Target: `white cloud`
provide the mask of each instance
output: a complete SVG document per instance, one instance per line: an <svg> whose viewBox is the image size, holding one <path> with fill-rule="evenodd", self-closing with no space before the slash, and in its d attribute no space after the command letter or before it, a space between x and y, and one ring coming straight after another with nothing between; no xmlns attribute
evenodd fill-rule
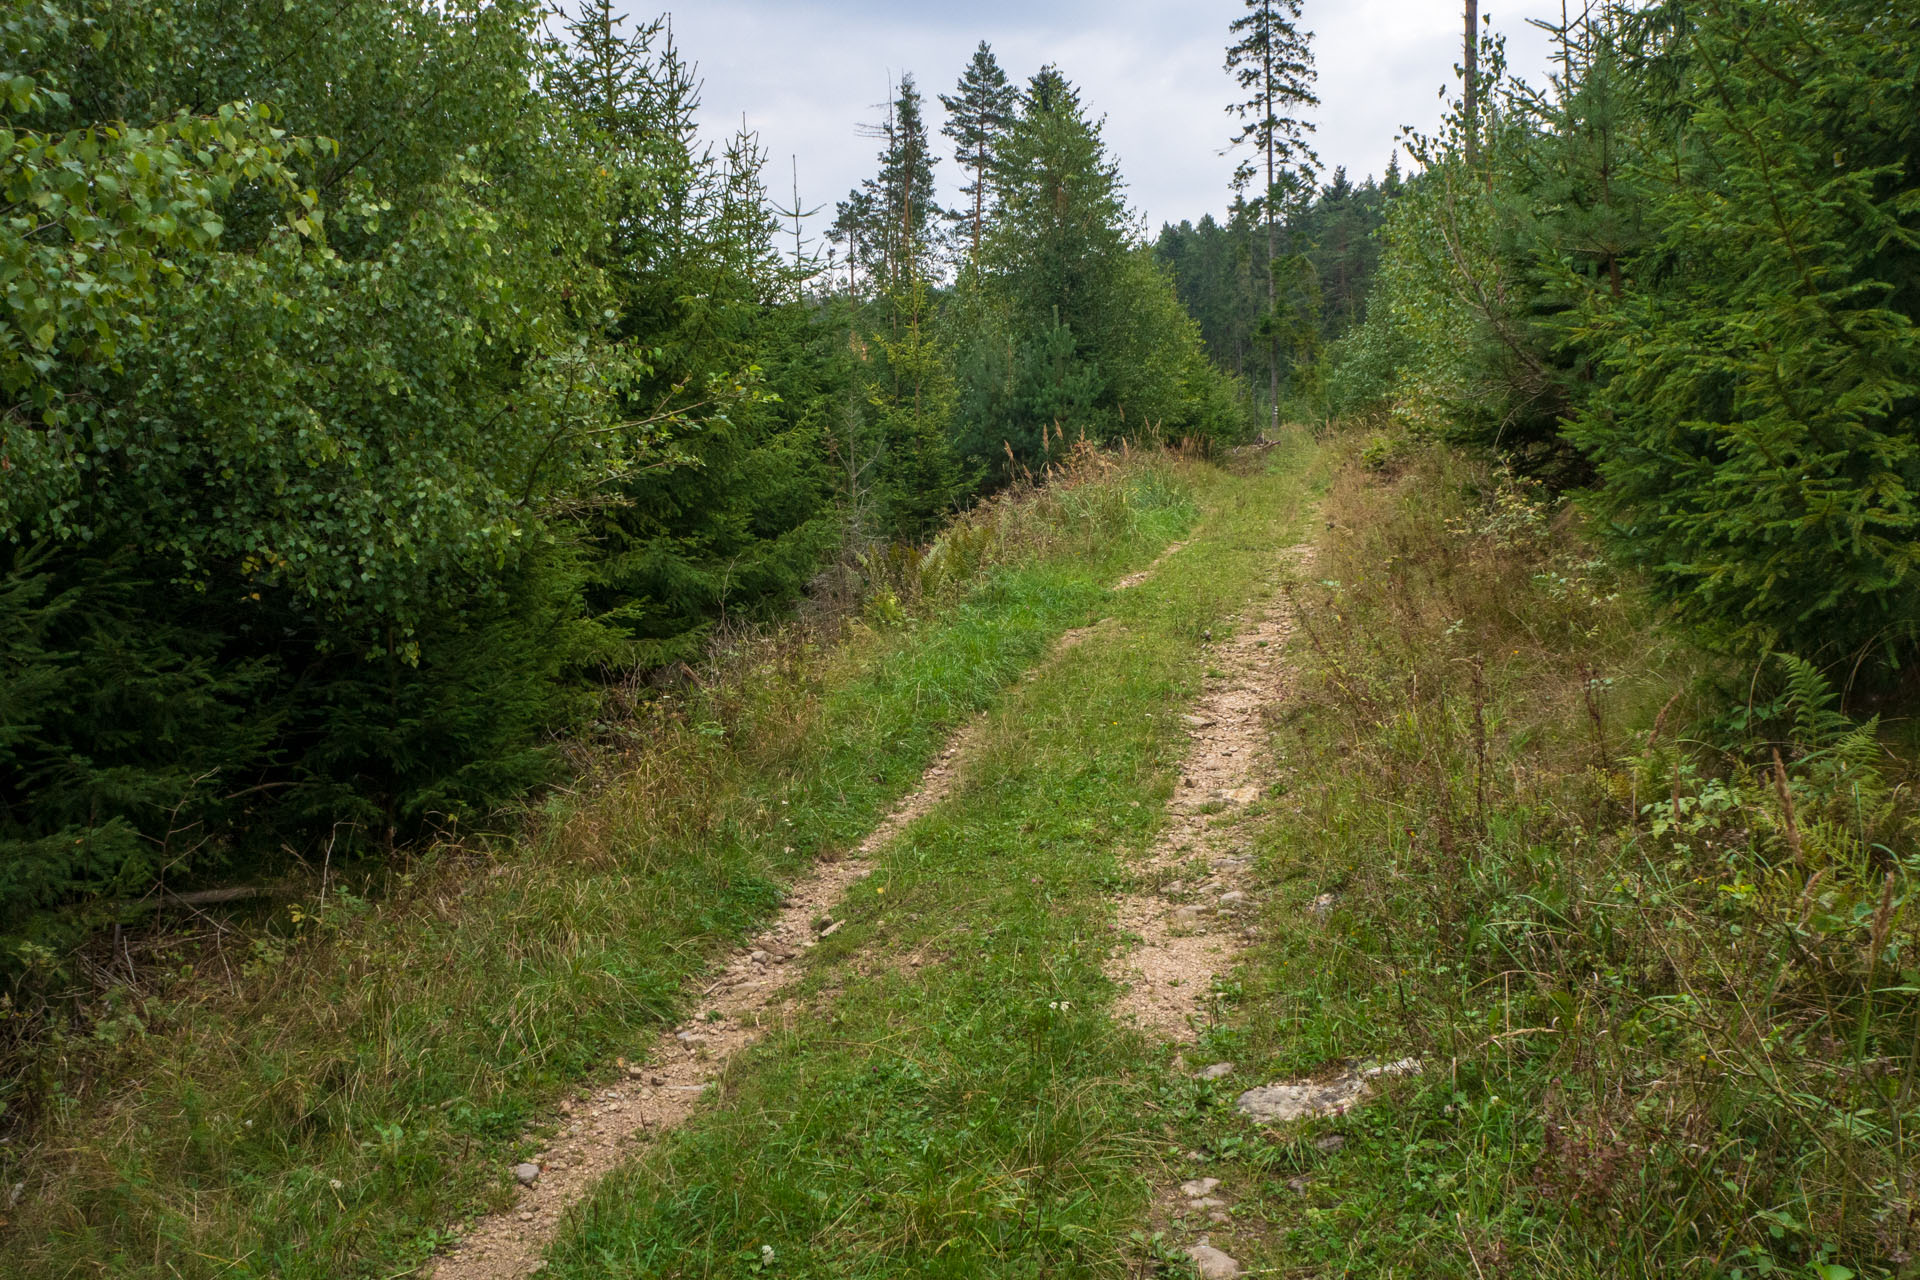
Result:
<svg viewBox="0 0 1920 1280"><path fill-rule="evenodd" d="M1107 116L1106 141L1123 168L1135 206L1151 226L1226 208L1233 158L1220 154L1233 128L1225 109L1235 92L1223 67L1228 22L1243 10L1237 0L986 1L970 6L871 0L699 0L673 12L674 29L684 52L697 63L705 84L703 121L711 137L745 127L757 133L770 155L769 180L778 200L788 199L791 157L797 157L801 200L831 216L832 204L873 170L878 144L857 127L880 117L891 81L911 71L929 101L934 130L944 121L935 96L950 91L979 39L988 39L1010 76L1022 81L1042 64L1054 61L1078 85L1091 111ZM1440 118L1439 87L1453 84L1461 34L1461 8L1451 0L1308 0L1306 14L1320 71L1316 147L1327 169L1343 164L1355 178L1382 171L1403 125L1431 128ZM1560 16L1551 0L1517 0L1509 11L1483 3L1497 29L1508 35L1512 65L1537 79L1545 70L1547 41L1525 18ZM953 201L960 178L949 158L938 169L942 192Z"/></svg>

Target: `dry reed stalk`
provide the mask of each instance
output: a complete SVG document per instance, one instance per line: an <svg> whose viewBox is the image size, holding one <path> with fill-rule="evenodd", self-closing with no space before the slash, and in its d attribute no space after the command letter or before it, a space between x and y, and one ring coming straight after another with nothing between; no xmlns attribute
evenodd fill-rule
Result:
<svg viewBox="0 0 1920 1280"><path fill-rule="evenodd" d="M1778 750L1774 749L1772 753L1774 786L1782 807L1785 824L1785 834L1797 865L1804 865L1804 851L1793 800L1782 758Z"/></svg>

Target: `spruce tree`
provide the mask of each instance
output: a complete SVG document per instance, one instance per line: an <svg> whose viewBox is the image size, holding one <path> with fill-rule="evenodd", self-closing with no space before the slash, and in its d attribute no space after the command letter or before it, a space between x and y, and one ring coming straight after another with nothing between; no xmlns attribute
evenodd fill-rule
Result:
<svg viewBox="0 0 1920 1280"><path fill-rule="evenodd" d="M899 295L915 279L926 274L932 242L935 155L931 147L924 116L923 101L911 74L903 75L884 123L868 130L884 142L876 176L868 179L839 206L838 235L850 233L862 239L869 275L875 277L876 290L883 296Z"/></svg>
<svg viewBox="0 0 1920 1280"><path fill-rule="evenodd" d="M956 162L972 173L972 180L960 190L972 198L970 259L978 259L998 144L1018 109L1018 94L995 58L987 41L981 41L962 77L955 95L940 95L950 118L942 133L956 143Z"/></svg>
<svg viewBox="0 0 1920 1280"><path fill-rule="evenodd" d="M1313 127L1296 113L1319 102L1312 90L1316 75L1310 46L1311 34L1298 30L1303 0L1245 0L1247 12L1229 25L1236 42L1227 49L1226 67L1240 89L1251 95L1228 109L1244 123L1231 142L1236 146L1250 145L1256 154L1236 167L1233 189L1243 194L1264 171L1264 187L1247 203L1264 227L1269 271L1266 292L1270 311L1277 303L1272 273L1280 259L1280 217L1283 207L1311 187L1316 160L1305 139ZM1271 324L1267 335L1271 426L1279 426L1279 337Z"/></svg>
<svg viewBox="0 0 1920 1280"><path fill-rule="evenodd" d="M1020 114L1002 141L998 169L1000 208L983 235L978 271L963 279L954 313L963 331L955 346L965 376L955 433L961 452L999 478L1044 465L1063 442L1081 435L1105 441L1163 431L1168 438L1221 440L1240 429L1230 384L1204 359L1199 330L1180 307L1171 279L1138 240L1117 167L1105 149L1101 121L1089 117L1074 86L1055 67L1046 67L1028 82Z"/></svg>

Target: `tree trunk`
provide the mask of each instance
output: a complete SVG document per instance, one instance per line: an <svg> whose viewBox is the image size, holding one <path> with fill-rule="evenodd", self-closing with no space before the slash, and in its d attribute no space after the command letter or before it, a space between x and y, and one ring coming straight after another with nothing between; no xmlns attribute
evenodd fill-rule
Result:
<svg viewBox="0 0 1920 1280"><path fill-rule="evenodd" d="M1265 154L1267 186L1265 207L1268 256L1266 267L1266 292L1270 321L1277 320L1277 299L1274 273L1277 263L1277 247L1278 237L1275 204L1275 148L1276 110L1274 92L1272 33L1269 28L1269 37L1263 61L1264 93L1267 121ZM1276 335L1269 338L1270 433L1277 434L1279 426L1278 397L1278 339Z"/></svg>
<svg viewBox="0 0 1920 1280"><path fill-rule="evenodd" d="M1464 88L1465 154L1470 164L1475 160L1477 149L1478 95L1477 60L1478 0L1465 0L1463 67Z"/></svg>
<svg viewBox="0 0 1920 1280"><path fill-rule="evenodd" d="M982 235L984 207L984 191L986 176L987 156L983 145L979 164L976 170L976 204L973 233L973 259L977 263Z"/></svg>

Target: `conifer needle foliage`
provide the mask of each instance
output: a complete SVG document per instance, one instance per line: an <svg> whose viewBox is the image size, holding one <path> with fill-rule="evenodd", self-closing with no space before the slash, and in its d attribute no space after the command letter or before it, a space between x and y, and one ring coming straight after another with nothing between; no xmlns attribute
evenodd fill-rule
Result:
<svg viewBox="0 0 1920 1280"><path fill-rule="evenodd" d="M1427 168L1389 223L1384 295L1371 310L1371 331L1340 354L1357 388L1397 378L1401 402L1439 409L1451 432L1516 451L1523 466L1558 483L1582 486L1615 554L1644 571L1657 596L1704 635L1753 655L1774 648L1880 670L1912 661L1920 635L1916 494L1920 492L1920 45L1920 24L1904 10L1871 1L1719 0L1703 5L1604 6L1558 31L1557 75L1543 91L1506 79L1497 41L1484 48L1498 108L1416 145Z"/></svg>

